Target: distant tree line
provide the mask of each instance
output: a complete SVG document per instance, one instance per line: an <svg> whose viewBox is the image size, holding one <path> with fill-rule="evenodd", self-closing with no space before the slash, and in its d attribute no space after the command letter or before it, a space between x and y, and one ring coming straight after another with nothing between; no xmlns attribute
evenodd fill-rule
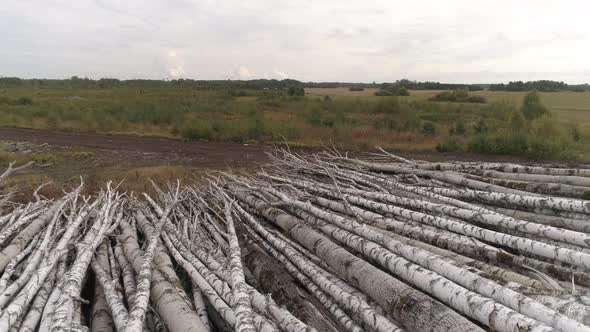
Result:
<svg viewBox="0 0 590 332"><path fill-rule="evenodd" d="M257 90L274 89L288 89L292 87L305 88L335 88L339 87L357 89L377 88L384 90L390 90L394 87L407 90L451 90L466 89L470 91L478 91L486 89L493 91L528 91L535 90L544 92L555 91L590 91L590 84L571 85L558 81L545 80L524 82L518 81L496 84L458 84L429 81L422 82L404 79L389 83L312 82L304 82L292 79L285 79L281 80L273 79L237 80L206 80L184 79L165 80L139 79L121 80L113 78L90 79L73 76L68 79L23 79L15 77L0 77L0 88L13 87L46 87L99 89L121 87L148 88L178 87L204 90L227 89Z"/></svg>
<svg viewBox="0 0 590 332"><path fill-rule="evenodd" d="M579 91L581 92L590 90L590 85L586 84L570 85L561 81L541 80L536 81L529 81L525 82L521 81L511 81L506 84L502 83L498 84L492 84L488 87L490 91L530 91L535 90L545 92L572 91Z"/></svg>
<svg viewBox="0 0 590 332"><path fill-rule="evenodd" d="M460 84L444 83L429 81L422 82L405 79L402 79L392 83L398 86L410 90L451 90L466 89L469 91L480 91L484 89L484 86L475 84Z"/></svg>
<svg viewBox="0 0 590 332"><path fill-rule="evenodd" d="M305 82L301 84L303 84L305 88L347 88L360 89L377 88L381 88L381 83L371 82L373 83L364 83L342 82Z"/></svg>
<svg viewBox="0 0 590 332"><path fill-rule="evenodd" d="M394 82L378 83L374 82L370 83L359 83L337 82L307 82L303 83L305 88L335 88L342 87L356 89L365 88L363 89L372 88L378 88L384 90L390 90L392 86L396 86L399 88L403 88L407 90L447 90L464 89L466 88L470 91L479 91L484 89L485 85L471 84L459 84L445 83L426 81L424 82L414 81L407 79L402 79Z"/></svg>
<svg viewBox="0 0 590 332"><path fill-rule="evenodd" d="M229 88L242 89L253 89L257 90L266 89L285 89L293 86L298 87L303 87L303 83L299 81L290 79L279 80L273 79L239 80L200 80L186 79L164 80L140 79L122 80L111 78L91 79L74 76L68 79L24 79L13 77L0 77L0 87L59 87L82 88L104 88L125 87L144 88L177 87L199 89L225 89Z"/></svg>

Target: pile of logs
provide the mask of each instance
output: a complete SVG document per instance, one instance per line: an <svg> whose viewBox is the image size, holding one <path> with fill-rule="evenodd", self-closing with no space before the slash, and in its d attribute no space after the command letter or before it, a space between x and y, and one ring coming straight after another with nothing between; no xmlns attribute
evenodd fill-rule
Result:
<svg viewBox="0 0 590 332"><path fill-rule="evenodd" d="M284 149L271 154L271 162L254 175L210 174L200 185L183 187L179 183L162 188L154 184L155 195L124 193L111 183L93 196L82 195L83 184L51 200L36 192L27 204L12 202L12 192L0 194L0 331L381 331L590 331L590 202L582 199L590 188L590 168L537 167L483 163L433 163L408 160L385 152L379 159L355 159L332 151L311 155L298 155ZM10 165L0 182L17 170Z"/></svg>

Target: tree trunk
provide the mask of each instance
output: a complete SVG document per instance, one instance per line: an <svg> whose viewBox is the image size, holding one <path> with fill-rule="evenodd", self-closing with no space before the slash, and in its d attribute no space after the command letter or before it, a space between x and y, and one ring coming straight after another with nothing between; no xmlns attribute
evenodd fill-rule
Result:
<svg viewBox="0 0 590 332"><path fill-rule="evenodd" d="M292 238L321 258L343 278L347 280L350 284L362 290L376 301L395 319L408 329L418 331L481 331L481 329L439 302L408 286L368 263L358 258L308 227L304 226L302 221L268 205L256 198L244 192L241 188L231 186L230 190L237 198L253 207L266 218L281 228Z"/></svg>

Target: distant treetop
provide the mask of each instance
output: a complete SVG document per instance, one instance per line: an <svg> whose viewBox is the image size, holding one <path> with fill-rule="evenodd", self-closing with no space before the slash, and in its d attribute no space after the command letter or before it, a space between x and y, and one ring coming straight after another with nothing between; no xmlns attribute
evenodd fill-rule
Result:
<svg viewBox="0 0 590 332"><path fill-rule="evenodd" d="M498 84L492 84L489 86L489 90L494 91L530 91L535 90L545 92L570 91L586 91L590 90L590 85L586 84L572 85L567 84L561 81L540 80L538 81L529 81L525 82L521 81L511 81L506 84L502 83Z"/></svg>
<svg viewBox="0 0 590 332"><path fill-rule="evenodd" d="M0 77L0 87L49 87L72 88L89 88L137 87L141 88L176 87L208 90L217 89L252 89L256 90L269 89L287 89L291 87L314 88L351 88L355 89L382 88L386 84L409 90L449 90L466 89L470 91L478 91L487 89L494 91L529 91L534 90L546 92L551 91L590 91L590 85L586 84L574 85L569 85L563 82L546 80L525 82L519 81L497 84L465 84L445 83L429 81L422 82L403 79L388 83L320 82L304 82L292 79L285 79L281 80L271 79L237 80L209 80L179 79L167 80L139 79L121 80L113 78L90 79L73 76L68 79L23 79L15 77Z"/></svg>

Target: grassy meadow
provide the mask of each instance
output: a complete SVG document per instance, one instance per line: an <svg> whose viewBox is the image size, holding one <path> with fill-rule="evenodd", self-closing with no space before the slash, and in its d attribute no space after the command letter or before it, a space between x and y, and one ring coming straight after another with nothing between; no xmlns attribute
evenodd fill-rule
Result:
<svg viewBox="0 0 590 332"><path fill-rule="evenodd" d="M519 111L525 92L471 92L471 94L484 96L488 102L484 104L470 104L428 101L437 91L412 91L408 97L376 97L373 91L350 91L346 88L306 89L305 96L289 96L282 90L255 90L235 91L220 89L204 90L176 87L131 88L127 87L103 88L11 87L0 89L0 126L69 131L88 131L105 133L159 136L191 140L276 143L285 141L298 146L334 145L346 148L363 149L379 145L386 148L404 151L469 151L483 153L524 155L534 159L590 159L590 148L586 143L590 137L590 92L555 92L539 93L542 102L551 113L542 118L522 124L516 115Z"/></svg>

